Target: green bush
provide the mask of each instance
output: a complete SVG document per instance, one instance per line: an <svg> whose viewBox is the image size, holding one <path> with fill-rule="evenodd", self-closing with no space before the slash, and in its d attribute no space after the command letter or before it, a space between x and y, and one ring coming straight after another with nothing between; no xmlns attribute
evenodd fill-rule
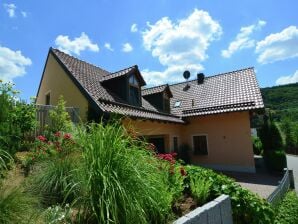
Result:
<svg viewBox="0 0 298 224"><path fill-rule="evenodd" d="M263 151L262 143L259 137L252 137L253 147L253 151L255 155L261 155Z"/></svg>
<svg viewBox="0 0 298 224"><path fill-rule="evenodd" d="M83 161L84 165L81 172L81 180L79 184L86 192L79 199L77 203L82 203L83 210L91 212L84 217L95 217L97 223L165 223L171 210L171 206L172 196L168 189L167 181L165 172L159 169L159 160L152 156L152 152L143 149L146 147L142 142L138 142L129 137L122 126L117 124L108 124L104 126L101 124L93 124L88 127L88 131L81 130L79 137L83 152Z"/></svg>
<svg viewBox="0 0 298 224"><path fill-rule="evenodd" d="M283 169L287 167L286 156L285 152L282 150L274 151L264 152L263 156L264 158L265 163L269 170L270 169L272 171L276 171L280 172L284 170Z"/></svg>
<svg viewBox="0 0 298 224"><path fill-rule="evenodd" d="M62 94L59 98L57 106L49 112L50 124L47 129L50 133L55 133L59 131L68 132L70 131L72 127L72 123L69 115L65 108L65 102L63 97Z"/></svg>
<svg viewBox="0 0 298 224"><path fill-rule="evenodd" d="M218 174L211 170L199 167L193 166L187 166L186 169L189 177L196 176L202 180L210 182L210 197L213 198L217 197L223 194L229 195L231 199L233 214L233 220L235 224L266 224L273 223L273 218L274 213L270 206L267 202L256 195L245 189L244 189L232 179L220 174Z"/></svg>
<svg viewBox="0 0 298 224"><path fill-rule="evenodd" d="M298 197L295 191L289 191L285 196L285 197L277 207L276 209L276 213L275 224L297 224L298 222Z"/></svg>

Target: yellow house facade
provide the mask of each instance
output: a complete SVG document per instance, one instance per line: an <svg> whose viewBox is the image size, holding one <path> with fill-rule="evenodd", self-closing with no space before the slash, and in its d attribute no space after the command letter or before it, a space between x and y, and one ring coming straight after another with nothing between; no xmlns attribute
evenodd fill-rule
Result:
<svg viewBox="0 0 298 224"><path fill-rule="evenodd" d="M177 151L181 145L188 145L191 163L221 170L249 172L255 172L254 158L250 133L250 117L251 113L264 107L262 99L253 68L249 68L207 77L202 74L198 74L197 79L171 85L163 85L149 88L145 88L145 82L137 66L134 66L112 73L68 55L56 49L51 48L47 58L37 94L36 103L53 105L57 104L59 96L63 95L67 106L79 108L81 121L107 119L113 114L117 114L123 117L122 121L124 126L134 129L139 136L143 136L150 142L155 144L158 152L163 153Z"/></svg>

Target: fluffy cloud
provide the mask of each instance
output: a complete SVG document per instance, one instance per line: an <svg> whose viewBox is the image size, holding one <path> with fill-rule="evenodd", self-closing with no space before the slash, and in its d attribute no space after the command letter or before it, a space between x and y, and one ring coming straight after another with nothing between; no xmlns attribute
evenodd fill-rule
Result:
<svg viewBox="0 0 298 224"><path fill-rule="evenodd" d="M83 32L82 32L80 37L77 37L72 40L70 40L68 36L60 35L56 38L55 43L61 51L63 51L69 54L73 54L80 55L81 50L82 51L89 50L94 52L98 52L99 50L99 48L97 44L93 43L92 42L87 35Z"/></svg>
<svg viewBox="0 0 298 224"><path fill-rule="evenodd" d="M264 40L258 42L257 45L256 49L256 53L259 54L257 61L260 63L265 64L283 60L290 58L293 58L298 56L298 30L296 26L289 26L283 30L279 33L271 34L267 36Z"/></svg>
<svg viewBox="0 0 298 224"><path fill-rule="evenodd" d="M0 45L0 79L4 81L12 81L14 78L22 76L27 73L26 72L26 67L31 65L32 63L30 59L22 55L21 51L14 51L6 47L4 47Z"/></svg>
<svg viewBox="0 0 298 224"><path fill-rule="evenodd" d="M137 24L133 23L135 24L132 24L131 28L131 32L137 32L138 31Z"/></svg>
<svg viewBox="0 0 298 224"><path fill-rule="evenodd" d="M282 85L287 84L294 83L298 82L298 70L296 70L296 72L292 75L286 76L282 76L276 80L276 84L278 85Z"/></svg>
<svg viewBox="0 0 298 224"><path fill-rule="evenodd" d="M176 22L171 20L167 17L162 18L152 25L147 23L148 28L142 33L143 44L146 50L151 52L152 56L157 58L162 65L167 68L163 71L150 71L147 69L143 70L142 72L148 84L160 84L170 80L170 82L178 80L182 77L182 72L187 69L193 74L204 69L201 63L208 58L206 52L211 42L220 38L222 33L222 29L219 23L211 18L208 12L195 9L189 16Z"/></svg>
<svg viewBox="0 0 298 224"><path fill-rule="evenodd" d="M125 52L130 52L134 49L133 48L131 44L127 42L128 43L124 43L122 46L122 51Z"/></svg>
<svg viewBox="0 0 298 224"><path fill-rule="evenodd" d="M4 7L8 14L10 18L15 17L15 13L16 7L15 5L11 3L12 4L3 4Z"/></svg>
<svg viewBox="0 0 298 224"><path fill-rule="evenodd" d="M221 53L222 57L228 58L230 57L236 52L246 48L251 48L255 46L255 40L253 39L251 39L251 35L256 31L261 29L262 27L266 25L266 22L261 20L260 19L257 23L249 26L243 27L241 27L240 31L237 35L235 39L230 43L228 49L226 50L222 50Z"/></svg>
<svg viewBox="0 0 298 224"><path fill-rule="evenodd" d="M114 50L111 46L111 44L106 42L104 45L104 47L110 51L114 51Z"/></svg>

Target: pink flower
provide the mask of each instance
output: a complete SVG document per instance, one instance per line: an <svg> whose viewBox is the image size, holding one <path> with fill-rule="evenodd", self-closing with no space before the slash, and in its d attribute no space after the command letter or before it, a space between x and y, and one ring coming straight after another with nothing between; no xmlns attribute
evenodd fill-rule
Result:
<svg viewBox="0 0 298 224"><path fill-rule="evenodd" d="M40 136L37 137L37 139L43 142L46 142L47 140L45 136L40 135Z"/></svg>
<svg viewBox="0 0 298 224"><path fill-rule="evenodd" d="M71 134L67 133L65 134L64 135L64 139L71 139Z"/></svg>

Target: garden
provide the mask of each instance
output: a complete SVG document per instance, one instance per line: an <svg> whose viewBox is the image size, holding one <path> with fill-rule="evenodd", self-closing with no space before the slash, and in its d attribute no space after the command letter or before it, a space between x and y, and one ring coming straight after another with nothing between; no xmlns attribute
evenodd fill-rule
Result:
<svg viewBox="0 0 298 224"><path fill-rule="evenodd" d="M290 199L281 204L278 208L274 208L263 199L238 185L233 179L208 169L197 166L188 165L174 153L164 154L157 154L154 146L139 139L132 129L127 130L121 124L120 120L103 121L99 123L82 124L73 126L65 109L65 103L62 97L56 108L50 111L50 119L49 123L42 132L35 136L36 130L35 108L33 103L29 104L20 101L12 85L8 83L0 83L0 197L0 223L50 223L54 224L81 223L170 223L190 211L223 194L229 195L231 199L234 223L253 224L274 223L275 217L282 221L280 214L295 196L289 195Z"/></svg>

